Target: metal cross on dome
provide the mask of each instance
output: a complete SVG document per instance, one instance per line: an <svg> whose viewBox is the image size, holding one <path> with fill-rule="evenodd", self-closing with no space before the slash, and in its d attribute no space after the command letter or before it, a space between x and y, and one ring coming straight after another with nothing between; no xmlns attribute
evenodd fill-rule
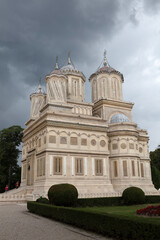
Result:
<svg viewBox="0 0 160 240"><path fill-rule="evenodd" d="M107 66L107 60L106 56L107 52L108 51L104 50L104 66Z"/></svg>
<svg viewBox="0 0 160 240"><path fill-rule="evenodd" d="M70 51L68 51L68 64L71 64L70 53Z"/></svg>

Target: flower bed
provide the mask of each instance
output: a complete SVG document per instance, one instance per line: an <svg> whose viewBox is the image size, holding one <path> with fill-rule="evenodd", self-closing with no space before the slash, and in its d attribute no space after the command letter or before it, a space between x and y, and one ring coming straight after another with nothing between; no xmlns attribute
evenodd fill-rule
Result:
<svg viewBox="0 0 160 240"><path fill-rule="evenodd" d="M160 216L160 205L154 206L152 205L145 208L141 209L139 209L137 210L136 213L138 215L153 216Z"/></svg>

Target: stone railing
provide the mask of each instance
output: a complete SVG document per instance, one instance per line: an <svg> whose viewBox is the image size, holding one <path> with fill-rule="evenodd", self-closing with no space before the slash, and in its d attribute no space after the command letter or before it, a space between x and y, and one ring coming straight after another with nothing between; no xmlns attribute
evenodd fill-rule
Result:
<svg viewBox="0 0 160 240"><path fill-rule="evenodd" d="M119 197L123 194L120 192L114 192L112 193L89 193L79 194L78 198L93 198L108 197Z"/></svg>
<svg viewBox="0 0 160 240"><path fill-rule="evenodd" d="M26 195L22 194L24 195L20 195L12 194L13 195L9 194L5 193L6 194L0 194L0 202L25 202L26 200Z"/></svg>

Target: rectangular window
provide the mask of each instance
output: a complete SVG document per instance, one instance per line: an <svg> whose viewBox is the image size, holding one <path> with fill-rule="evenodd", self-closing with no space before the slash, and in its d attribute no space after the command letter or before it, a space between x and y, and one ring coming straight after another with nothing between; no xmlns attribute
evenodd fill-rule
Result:
<svg viewBox="0 0 160 240"><path fill-rule="evenodd" d="M42 164L43 166L42 161L44 159L40 158L40 176L42 176Z"/></svg>
<svg viewBox="0 0 160 240"><path fill-rule="evenodd" d="M78 140L77 137L71 137L70 140L70 144L73 145L77 145L78 144Z"/></svg>
<svg viewBox="0 0 160 240"><path fill-rule="evenodd" d="M133 160L132 163L132 176L135 176L135 164Z"/></svg>
<svg viewBox="0 0 160 240"><path fill-rule="evenodd" d="M101 159L95 159L95 174L98 175L103 175L103 160Z"/></svg>
<svg viewBox="0 0 160 240"><path fill-rule="evenodd" d="M37 178L39 175L39 159L37 159Z"/></svg>
<svg viewBox="0 0 160 240"><path fill-rule="evenodd" d="M75 158L75 171L76 175L82 175L83 173L83 158Z"/></svg>
<svg viewBox="0 0 160 240"><path fill-rule="evenodd" d="M114 177L118 177L118 172L117 165L117 161L114 161Z"/></svg>
<svg viewBox="0 0 160 240"><path fill-rule="evenodd" d="M87 139L83 138L81 140L81 144L82 146L86 146L87 144Z"/></svg>
<svg viewBox="0 0 160 240"><path fill-rule="evenodd" d="M41 139L39 139L39 147L41 147Z"/></svg>
<svg viewBox="0 0 160 240"><path fill-rule="evenodd" d="M141 177L144 177L144 167L142 162L141 165Z"/></svg>
<svg viewBox="0 0 160 240"><path fill-rule="evenodd" d="M26 179L26 164L24 164L23 167L23 179Z"/></svg>
<svg viewBox="0 0 160 240"><path fill-rule="evenodd" d="M54 136L50 135L49 138L49 143L56 143L56 136Z"/></svg>
<svg viewBox="0 0 160 240"><path fill-rule="evenodd" d="M138 176L140 176L140 172L139 163L137 160L137 166L138 172Z"/></svg>
<svg viewBox="0 0 160 240"><path fill-rule="evenodd" d="M54 174L61 175L62 173L62 157L54 157Z"/></svg>
<svg viewBox="0 0 160 240"><path fill-rule="evenodd" d="M128 176L127 169L127 161L123 161L123 174L124 176Z"/></svg>
<svg viewBox="0 0 160 240"><path fill-rule="evenodd" d="M43 157L44 158L37 159L37 177L44 176L45 176L45 158Z"/></svg>

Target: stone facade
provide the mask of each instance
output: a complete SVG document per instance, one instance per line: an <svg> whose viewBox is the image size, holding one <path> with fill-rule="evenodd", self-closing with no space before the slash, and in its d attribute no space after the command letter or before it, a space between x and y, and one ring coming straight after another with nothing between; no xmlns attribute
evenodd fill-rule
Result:
<svg viewBox="0 0 160 240"><path fill-rule="evenodd" d="M59 183L71 183L77 187L80 198L114 196L120 196L125 188L132 186L137 186L144 190L145 194L158 194L151 181L151 175L148 142L149 138L146 130L139 129L132 119L132 113L133 103L123 101L122 89L123 75L108 65L105 56L103 66L90 76L89 80L91 84L92 94L92 103L86 103L84 89L85 75L74 67L69 58L67 65L58 70L58 65L56 62L56 69L46 77L47 93L43 93L40 85L38 91L34 93L30 96L31 102L31 115L30 119L26 124L26 129L24 130L22 158L22 173L21 188L28 199L35 199L41 195L45 196L50 186Z"/></svg>

